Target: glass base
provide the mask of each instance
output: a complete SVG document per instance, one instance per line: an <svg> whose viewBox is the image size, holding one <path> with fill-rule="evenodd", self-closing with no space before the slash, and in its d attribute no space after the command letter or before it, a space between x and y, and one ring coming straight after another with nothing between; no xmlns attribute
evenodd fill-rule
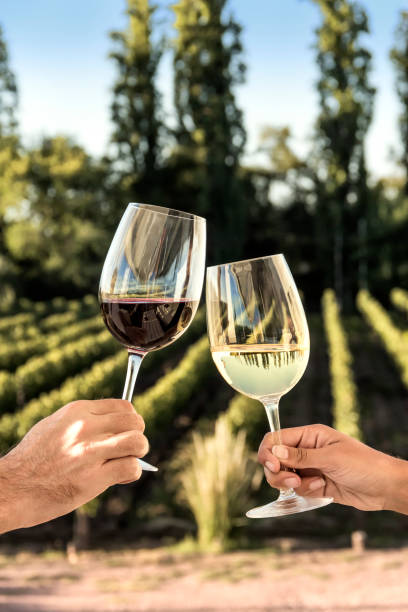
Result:
<svg viewBox="0 0 408 612"><path fill-rule="evenodd" d="M284 516L307 511L323 507L329 504L334 500L330 497L316 498L308 498L302 497L293 492L289 496L286 492L282 492L276 501L249 510L245 515L249 518L263 518Z"/></svg>
<svg viewBox="0 0 408 612"><path fill-rule="evenodd" d="M150 471L154 472L158 471L158 468L152 465L141 459L138 459L139 463L140 464L143 471Z"/></svg>

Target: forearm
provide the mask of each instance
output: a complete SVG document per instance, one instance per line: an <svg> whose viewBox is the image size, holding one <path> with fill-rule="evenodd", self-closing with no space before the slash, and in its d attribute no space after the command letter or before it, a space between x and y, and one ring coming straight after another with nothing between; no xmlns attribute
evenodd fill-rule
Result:
<svg viewBox="0 0 408 612"><path fill-rule="evenodd" d="M395 458L392 458L388 491L386 496L384 509L393 511L408 515L408 461Z"/></svg>

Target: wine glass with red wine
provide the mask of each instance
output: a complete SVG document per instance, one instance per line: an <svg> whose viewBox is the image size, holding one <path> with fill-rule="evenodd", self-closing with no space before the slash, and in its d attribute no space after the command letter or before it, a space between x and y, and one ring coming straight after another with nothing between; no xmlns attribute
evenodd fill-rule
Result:
<svg viewBox="0 0 408 612"><path fill-rule="evenodd" d="M201 295L205 266L206 222L203 218L173 209L146 204L130 203L120 222L108 252L102 271L99 290L100 307L105 324L113 336L127 348L129 356L127 374L122 398L132 402L134 386L142 360L147 353L164 347L173 342L185 332L195 315ZM141 460L142 469L156 471L155 467Z"/></svg>

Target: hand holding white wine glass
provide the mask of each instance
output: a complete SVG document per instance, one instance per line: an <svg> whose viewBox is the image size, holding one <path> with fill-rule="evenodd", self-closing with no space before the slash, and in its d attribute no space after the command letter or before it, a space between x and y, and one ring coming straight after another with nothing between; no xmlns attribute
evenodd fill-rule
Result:
<svg viewBox="0 0 408 612"><path fill-rule="evenodd" d="M168 208L145 204L130 203L120 222L107 255L100 280L99 297L103 320L111 333L129 352L127 375L122 399L132 401L134 386L142 360L148 352L162 348L173 342L185 332L195 315L201 295L205 265L206 223L204 218ZM143 469L153 471L158 469L140 460Z"/></svg>
<svg viewBox="0 0 408 612"><path fill-rule="evenodd" d="M295 283L283 255L265 257L215 266L208 268L206 293L208 329L213 360L222 376L236 390L250 397L260 400L265 407L271 431L276 433L276 444L280 444L279 399L300 380L308 363L310 344L307 322ZM279 500L251 510L246 515L251 518L260 518L287 515L324 506L331 502L332 498L307 499L297 495L293 489L280 490Z"/></svg>

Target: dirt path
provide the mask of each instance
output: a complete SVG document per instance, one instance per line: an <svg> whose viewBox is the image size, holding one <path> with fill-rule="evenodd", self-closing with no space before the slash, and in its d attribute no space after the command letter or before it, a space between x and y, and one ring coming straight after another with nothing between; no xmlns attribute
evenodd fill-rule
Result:
<svg viewBox="0 0 408 612"><path fill-rule="evenodd" d="M5 612L110 612L220 611L247 612L324 611L393 612L408 611L408 549L385 551L370 551L358 556L349 550L279 553L271 549L260 552L240 552L223 555L190 555L170 552L162 549L154 551L94 552L81 555L75 564L69 563L64 557L51 553L36 556L26 553L0 557L0 611Z"/></svg>

